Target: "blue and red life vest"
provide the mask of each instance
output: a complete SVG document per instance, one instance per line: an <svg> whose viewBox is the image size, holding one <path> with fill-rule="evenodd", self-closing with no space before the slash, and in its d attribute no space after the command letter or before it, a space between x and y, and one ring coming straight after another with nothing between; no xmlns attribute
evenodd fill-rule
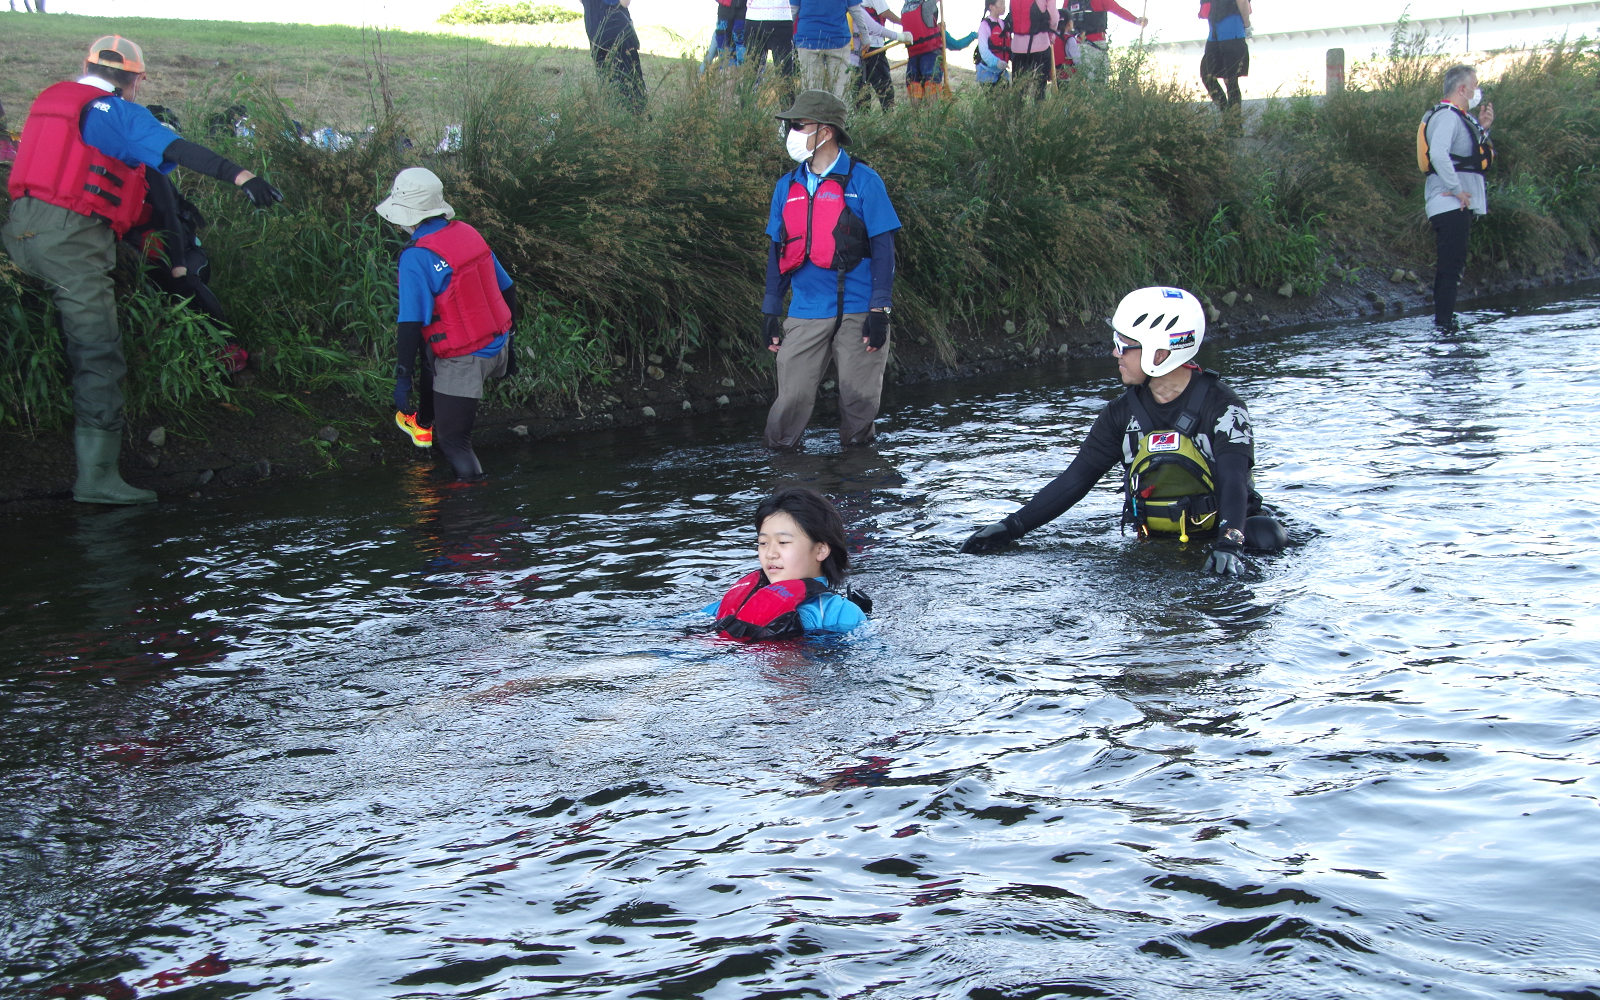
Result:
<svg viewBox="0 0 1600 1000"><path fill-rule="evenodd" d="M451 270L451 281L435 299L433 320L421 330L425 340L437 358L461 357L481 349L510 328L512 315L499 286L492 252L483 237L465 222L451 221L438 231L412 240L408 245L428 249L442 258Z"/></svg>
<svg viewBox="0 0 1600 1000"><path fill-rule="evenodd" d="M851 174L829 174L821 179L814 194L808 191L798 172L809 168L803 165L793 175L782 213L782 225L779 237L779 269L784 275L792 274L808 261L821 268L840 271L841 278L870 254L865 223L847 207L845 196Z"/></svg>
<svg viewBox="0 0 1600 1000"><path fill-rule="evenodd" d="M13 201L26 195L82 215L104 220L119 238L137 222L145 206L147 184L143 164L131 166L105 154L82 139L82 113L93 101L114 99L105 90L88 84L61 82L43 90L30 107L8 183L8 192Z"/></svg>
<svg viewBox="0 0 1600 1000"><path fill-rule="evenodd" d="M718 607L713 627L722 637L757 641L795 638L803 634L798 608L801 604L826 592L827 588L816 579L791 580L769 585L765 572L757 570L740 579L724 596Z"/></svg>

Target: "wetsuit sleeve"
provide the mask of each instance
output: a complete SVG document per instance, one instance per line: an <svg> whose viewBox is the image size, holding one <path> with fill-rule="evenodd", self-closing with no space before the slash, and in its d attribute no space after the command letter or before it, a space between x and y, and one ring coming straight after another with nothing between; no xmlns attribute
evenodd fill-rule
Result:
<svg viewBox="0 0 1600 1000"><path fill-rule="evenodd" d="M763 314L782 315L784 297L789 291L792 275L783 275L779 268L778 245L775 241L769 244L769 252L762 308Z"/></svg>
<svg viewBox="0 0 1600 1000"><path fill-rule="evenodd" d="M1066 471L1045 487L1021 509L1004 519L1018 534L1032 530L1055 519L1079 502L1108 471L1121 460L1121 433L1108 405L1097 418L1078 453Z"/></svg>
<svg viewBox="0 0 1600 1000"><path fill-rule="evenodd" d="M896 263L895 258L896 251L894 230L871 237L871 265L872 291L869 301L869 309L891 308Z"/></svg>
<svg viewBox="0 0 1600 1000"><path fill-rule="evenodd" d="M1243 453L1231 452L1219 456L1215 464L1216 481L1219 509L1221 519L1219 527L1224 530L1231 528L1243 529L1247 513L1250 484L1250 463Z"/></svg>
<svg viewBox="0 0 1600 1000"><path fill-rule="evenodd" d="M212 177L225 183L233 183L243 168L208 148L181 138L175 138L167 145L162 155L164 159L197 173Z"/></svg>
<svg viewBox="0 0 1600 1000"><path fill-rule="evenodd" d="M1092 10L1114 13L1126 21L1133 23L1137 23L1137 17L1123 7L1114 0L1092 0Z"/></svg>
<svg viewBox="0 0 1600 1000"><path fill-rule="evenodd" d="M509 284L501 287L501 294L511 315L511 319L513 326L517 323L520 317L518 309L518 303L515 285Z"/></svg>
<svg viewBox="0 0 1600 1000"><path fill-rule="evenodd" d="M399 323L397 327L397 349L396 378L406 379L413 378L417 371L418 356L422 346L422 323L414 321Z"/></svg>

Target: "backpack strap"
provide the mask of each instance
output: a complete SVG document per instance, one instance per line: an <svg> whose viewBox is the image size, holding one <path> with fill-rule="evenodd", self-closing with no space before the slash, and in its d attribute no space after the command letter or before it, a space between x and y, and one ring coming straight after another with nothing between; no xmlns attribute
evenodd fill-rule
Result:
<svg viewBox="0 0 1600 1000"><path fill-rule="evenodd" d="M1177 420L1175 429L1185 437L1192 437L1194 429L1198 426L1202 409L1210 387L1219 377L1215 372L1202 369L1197 378L1202 379L1194 390L1190 400Z"/></svg>

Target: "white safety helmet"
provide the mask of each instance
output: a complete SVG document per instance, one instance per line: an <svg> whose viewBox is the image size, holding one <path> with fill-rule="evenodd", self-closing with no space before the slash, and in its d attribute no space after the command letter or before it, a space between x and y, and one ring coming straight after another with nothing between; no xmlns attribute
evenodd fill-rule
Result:
<svg viewBox="0 0 1600 1000"><path fill-rule="evenodd" d="M1194 295L1183 289L1157 286L1134 290L1121 300L1112 319L1114 332L1141 345L1140 366L1147 375L1153 377L1163 375L1190 361L1197 353L1205 334L1206 314L1202 304ZM1160 364L1155 362L1155 355L1160 349L1171 352Z"/></svg>

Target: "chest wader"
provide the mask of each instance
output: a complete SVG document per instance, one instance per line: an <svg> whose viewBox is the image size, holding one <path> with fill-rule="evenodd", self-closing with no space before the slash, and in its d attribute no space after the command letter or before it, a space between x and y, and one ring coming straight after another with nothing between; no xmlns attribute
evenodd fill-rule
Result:
<svg viewBox="0 0 1600 1000"><path fill-rule="evenodd" d="M1215 375L1203 370L1188 402L1170 429L1163 429L1153 420L1143 401L1143 386L1131 386L1125 394L1137 432L1130 428L1124 432L1125 502L1121 523L1124 527L1135 524L1141 538L1155 534L1178 535L1181 542L1189 541L1189 531L1208 532L1217 528L1219 504L1212 464L1192 438Z"/></svg>

